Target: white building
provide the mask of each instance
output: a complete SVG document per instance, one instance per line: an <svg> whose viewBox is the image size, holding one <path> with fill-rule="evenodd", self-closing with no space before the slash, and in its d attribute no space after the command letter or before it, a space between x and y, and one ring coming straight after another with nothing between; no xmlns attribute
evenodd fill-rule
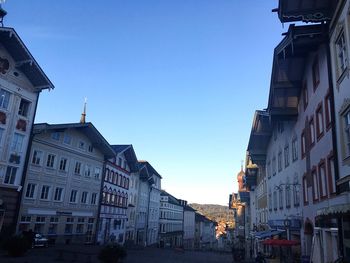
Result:
<svg viewBox="0 0 350 263"><path fill-rule="evenodd" d="M0 27L0 231L13 232L15 228L17 216L17 208L19 204L19 193L22 191L24 167L27 155L27 149L34 120L39 96L40 92L45 89L53 89L54 87L41 68L24 44L13 28Z"/></svg>
<svg viewBox="0 0 350 263"><path fill-rule="evenodd" d="M136 234L136 243L147 246L151 245L155 245L158 243L159 221L160 194L161 188L161 181L162 177L158 173L147 161L139 161L139 170L140 168L139 177L140 177L137 197L138 197L136 212L135 228Z"/></svg>
<svg viewBox="0 0 350 263"><path fill-rule="evenodd" d="M99 228L97 241L102 244L110 242L118 242L119 244L123 244L125 240L127 220L128 222L127 211L130 197L129 188L132 173L138 172L138 162L134 151L132 145L112 145L115 155L114 157L106 161L105 173L102 191L100 214Z"/></svg>
<svg viewBox="0 0 350 263"><path fill-rule="evenodd" d="M160 195L160 207L159 230L159 241L160 247L181 247L183 244L183 238L184 230L183 232L184 222L184 209L180 201L170 194L163 190Z"/></svg>
<svg viewBox="0 0 350 263"><path fill-rule="evenodd" d="M202 249L212 249L216 244L216 222L214 222L210 220L204 216L196 212L195 215L195 248Z"/></svg>
<svg viewBox="0 0 350 263"><path fill-rule="evenodd" d="M20 211L19 215L18 232L30 230L43 234L55 243L90 243L95 241L99 205L103 170L105 160L114 156L113 150L96 128L90 123L54 124L45 124L35 124L28 168L25 179Z"/></svg>
<svg viewBox="0 0 350 263"><path fill-rule="evenodd" d="M184 227L183 228L184 232L183 237L183 242L184 248L189 249L193 249L194 247L195 233L195 210L189 206L185 204L184 209L184 216L183 223Z"/></svg>

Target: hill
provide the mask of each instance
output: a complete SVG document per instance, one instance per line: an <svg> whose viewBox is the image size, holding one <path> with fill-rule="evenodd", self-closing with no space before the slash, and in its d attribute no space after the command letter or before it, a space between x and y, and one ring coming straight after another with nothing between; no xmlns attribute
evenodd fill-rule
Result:
<svg viewBox="0 0 350 263"><path fill-rule="evenodd" d="M197 211L211 220L218 222L226 222L233 223L233 211L228 208L228 206L217 205L209 204L201 204L193 203L188 205L194 209L197 210Z"/></svg>

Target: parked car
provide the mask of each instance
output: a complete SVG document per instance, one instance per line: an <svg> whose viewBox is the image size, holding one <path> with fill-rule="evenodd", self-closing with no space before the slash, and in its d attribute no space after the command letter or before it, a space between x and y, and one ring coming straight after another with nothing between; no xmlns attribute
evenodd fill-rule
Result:
<svg viewBox="0 0 350 263"><path fill-rule="evenodd" d="M32 243L32 248L37 247L48 247L48 242L49 240L40 234L38 233L36 233L34 237L34 239Z"/></svg>

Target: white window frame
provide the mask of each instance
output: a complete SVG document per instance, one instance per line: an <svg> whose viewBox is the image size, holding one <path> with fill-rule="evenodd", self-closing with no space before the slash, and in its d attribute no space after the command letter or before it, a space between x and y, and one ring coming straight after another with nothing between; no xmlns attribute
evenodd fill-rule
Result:
<svg viewBox="0 0 350 263"><path fill-rule="evenodd" d="M42 185L40 195L40 200L46 200L46 201L50 199L50 195L51 187L50 185Z"/></svg>
<svg viewBox="0 0 350 263"><path fill-rule="evenodd" d="M35 197L36 187L37 185L33 183L28 183L27 185L25 194L25 198L30 199L34 199Z"/></svg>

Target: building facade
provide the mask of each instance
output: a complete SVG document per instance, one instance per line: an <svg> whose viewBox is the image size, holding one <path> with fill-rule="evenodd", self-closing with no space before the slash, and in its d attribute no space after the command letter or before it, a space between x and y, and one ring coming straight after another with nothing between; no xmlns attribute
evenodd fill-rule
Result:
<svg viewBox="0 0 350 263"><path fill-rule="evenodd" d="M195 210L189 206L187 205L184 206L183 227L184 232L183 237L183 245L185 249L193 249L194 247L195 233Z"/></svg>
<svg viewBox="0 0 350 263"><path fill-rule="evenodd" d="M25 180L18 222L18 233L30 230L48 237L52 243L94 243L96 236L96 228L105 160L114 156L113 150L94 126L90 123L59 124L53 125L35 123L28 167Z"/></svg>
<svg viewBox="0 0 350 263"><path fill-rule="evenodd" d="M200 249L212 249L216 244L216 233L215 229L217 224L204 216L196 212L195 215L195 241L194 239L195 248Z"/></svg>
<svg viewBox="0 0 350 263"><path fill-rule="evenodd" d="M115 155L114 157L106 161L105 174L103 183L101 204L98 236L97 241L102 244L112 242L116 242L123 245L125 241L127 222L128 221L127 212L130 197L129 188L131 177L131 172L138 172L138 165L136 155L133 149L132 145L112 145Z"/></svg>
<svg viewBox="0 0 350 263"><path fill-rule="evenodd" d="M15 229L17 214L20 198L20 194L23 188L23 178L30 136L35 116L39 95L42 90L55 88L54 87L13 28L0 27L0 232L5 231L12 233Z"/></svg>
<svg viewBox="0 0 350 263"><path fill-rule="evenodd" d="M184 209L180 201L162 189L160 196L160 207L159 230L159 243L160 247L181 247L183 244L183 240L184 230L183 232L184 223L183 219Z"/></svg>

